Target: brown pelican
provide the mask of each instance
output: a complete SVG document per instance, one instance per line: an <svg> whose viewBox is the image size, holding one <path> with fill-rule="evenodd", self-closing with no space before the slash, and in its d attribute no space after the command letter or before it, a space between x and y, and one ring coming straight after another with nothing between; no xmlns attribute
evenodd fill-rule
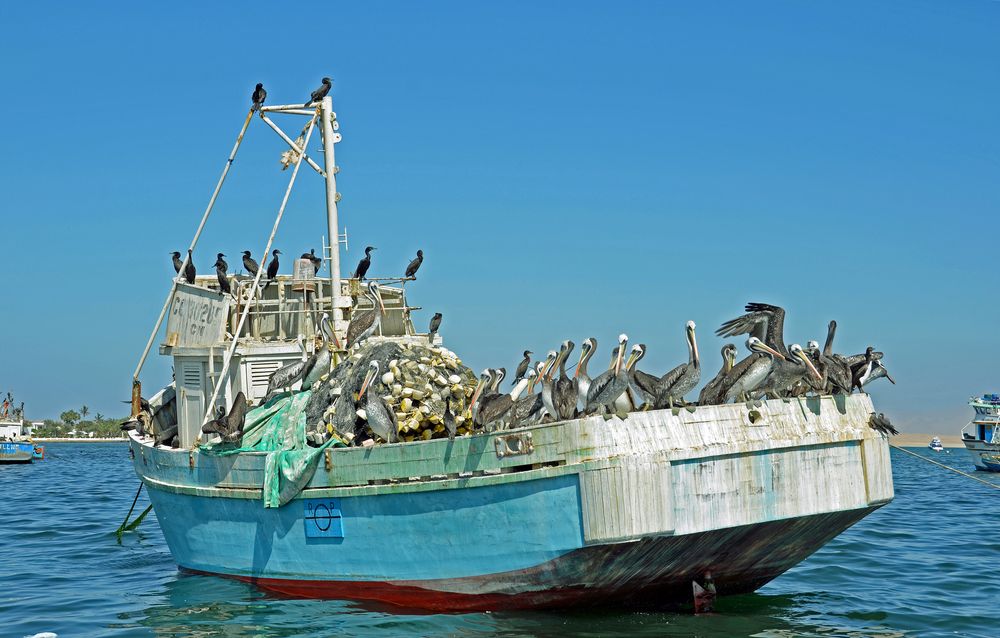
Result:
<svg viewBox="0 0 1000 638"><path fill-rule="evenodd" d="M571 340L565 340L561 346L558 362L560 374L559 378L555 380L552 391L552 399L556 412L556 418L562 420L575 418L578 395L575 380L566 374L566 362L575 346Z"/></svg>
<svg viewBox="0 0 1000 638"><path fill-rule="evenodd" d="M822 352L817 354L824 374L827 378L826 390L830 393L841 393L850 394L852 387L852 378L851 369L845 358L833 352L833 342L838 324L835 320L831 320L828 325L828 333Z"/></svg>
<svg viewBox="0 0 1000 638"><path fill-rule="evenodd" d="M480 424L489 430L497 429L511 410L521 394L526 388L530 381L527 377L518 382L509 394L498 394L485 400L481 405L477 416Z"/></svg>
<svg viewBox="0 0 1000 638"><path fill-rule="evenodd" d="M783 339L783 324L785 313L783 308L768 304L751 302L745 305L746 314L726 322L716 331L717 336L729 337L746 334L756 337L780 353L783 357L788 358L789 354Z"/></svg>
<svg viewBox="0 0 1000 638"><path fill-rule="evenodd" d="M626 375L629 379L630 383L625 392L620 395L614 402L614 412L618 414L628 413L635 410L639 407L640 403L636 401L631 381L636 370L636 365L644 356L646 352L646 348L645 344L636 344L632 347L630 355L625 366Z"/></svg>
<svg viewBox="0 0 1000 638"><path fill-rule="evenodd" d="M220 413L216 419L204 425L202 429L203 433L218 433L224 443L238 442L242 438L246 414L249 409L247 398L241 390L234 399L232 407L227 415L223 416L224 410L220 405Z"/></svg>
<svg viewBox="0 0 1000 638"><path fill-rule="evenodd" d="M371 264L371 252L377 249L372 246L367 246L365 249L365 257L360 260L352 278L360 280L364 280L364 279Z"/></svg>
<svg viewBox="0 0 1000 638"><path fill-rule="evenodd" d="M539 421L544 411L544 407L542 401L541 394L534 392L534 387L538 374L535 370L529 370L524 377L528 380L527 396L517 399L514 403L509 416L509 427L514 428L530 424Z"/></svg>
<svg viewBox="0 0 1000 638"><path fill-rule="evenodd" d="M713 405L721 403L723 398L721 392L726 377L734 367L736 358L738 354L737 348L732 344L725 344L722 348L721 353L723 361L723 365L719 372L701 391L698 398L698 405Z"/></svg>
<svg viewBox="0 0 1000 638"><path fill-rule="evenodd" d="M698 383L700 379L700 360L695 333L696 324L692 321L688 321L685 328L689 354L689 359L687 363L679 365L658 379L653 387L646 388L644 394L653 393L653 409L673 408L675 401L684 405L684 395L693 389Z"/></svg>
<svg viewBox="0 0 1000 638"><path fill-rule="evenodd" d="M329 323L329 316L323 313L320 323L320 332L322 336L322 344L307 361L304 367L302 387L303 390L311 388L313 384L320 380L322 376L330 372L330 365L332 357L330 346L330 335L331 331Z"/></svg>
<svg viewBox="0 0 1000 638"><path fill-rule="evenodd" d="M445 399L445 410L443 414L443 425L448 433L448 437L450 440L454 440L457 430L457 426L455 414L451 411L450 397Z"/></svg>
<svg viewBox="0 0 1000 638"><path fill-rule="evenodd" d="M533 353L526 349L523 354L523 359L519 364L516 370L512 384L516 384L516 382L525 377L529 367L531 359L530 358Z"/></svg>
<svg viewBox="0 0 1000 638"><path fill-rule="evenodd" d="M217 260L215 264L220 290L223 294L231 294L231 288L227 276L228 265L224 258L226 256L222 253L217 253Z"/></svg>
<svg viewBox="0 0 1000 638"><path fill-rule="evenodd" d="M405 271L405 277L415 279L415 275L422 263L423 259L423 254L422 250L417 250L416 257L408 265Z"/></svg>
<svg viewBox="0 0 1000 638"><path fill-rule="evenodd" d="M785 396L795 383L805 380L810 375L816 380L822 380L822 376L816 368L812 361L799 344L793 344L789 348L789 352L792 358L787 360L780 359L773 362L770 373L761 386L757 389L759 393L769 394L773 399Z"/></svg>
<svg viewBox="0 0 1000 638"><path fill-rule="evenodd" d="M264 104L267 94L262 83L257 83L251 97L252 101L252 110L257 113Z"/></svg>
<svg viewBox="0 0 1000 638"><path fill-rule="evenodd" d="M373 433L388 443L398 442L398 429L396 415L376 391L367 392L367 397L364 404L365 417ZM373 359L369 364L369 370L362 384L359 394L359 402L373 384L382 385L381 378L379 374L379 362Z"/></svg>
<svg viewBox="0 0 1000 638"><path fill-rule="evenodd" d="M298 334L297 341L302 353L302 359L278 369L269 377L267 389L265 395L265 402L278 392L287 391L290 387L303 378L308 360L304 343L304 335Z"/></svg>
<svg viewBox="0 0 1000 638"><path fill-rule="evenodd" d="M586 405L586 398L591 382L587 369L589 362L597 348L597 340L593 336L583 341L581 345L581 355L575 372L578 394L578 402L580 409L584 409Z"/></svg>
<svg viewBox="0 0 1000 638"><path fill-rule="evenodd" d="M545 413L555 419L558 413L554 405L552 396L553 386L551 378L558 355L555 351L548 351L544 368L538 381L541 385L540 393L542 398Z"/></svg>
<svg viewBox="0 0 1000 638"><path fill-rule="evenodd" d="M608 369L592 380L588 390L585 408L585 413L592 414L596 412L604 413L612 408L616 399L627 390L629 379L626 371L627 365L623 365L623 358L628 339L627 335L621 334L618 339L619 344L614 351L612 361Z"/></svg>
<svg viewBox="0 0 1000 638"><path fill-rule="evenodd" d="M380 328L381 318L385 311L385 307L378 286L376 282L369 282L366 294L371 301L374 307L361 311L357 311L352 318L347 330L346 345L349 348L369 337Z"/></svg>
<svg viewBox="0 0 1000 638"><path fill-rule="evenodd" d="M776 359L783 359L782 355L756 337L750 337L746 343L746 348L752 352L749 356L734 366L724 379L718 391L722 397L722 402L749 401L750 394L756 390L767 378L770 373Z"/></svg>
<svg viewBox="0 0 1000 638"><path fill-rule="evenodd" d="M259 269L259 265L252 257L250 251L247 250L243 252L242 262L244 267L248 272L251 277L255 277Z"/></svg>
<svg viewBox="0 0 1000 638"><path fill-rule="evenodd" d="M482 371L478 382L469 404L473 424L478 424L478 415L481 404L479 400L480 396L487 387L493 377L493 373L491 369L487 368Z"/></svg>
<svg viewBox="0 0 1000 638"><path fill-rule="evenodd" d="M310 101L305 103L304 106L307 107L314 103L322 100L330 91L332 87L332 80L328 77L323 77L321 81L321 85L311 93Z"/></svg>
<svg viewBox="0 0 1000 638"><path fill-rule="evenodd" d="M442 319L442 313L438 312L433 315L430 321L429 325L428 338L429 342L433 343L435 337L440 327Z"/></svg>

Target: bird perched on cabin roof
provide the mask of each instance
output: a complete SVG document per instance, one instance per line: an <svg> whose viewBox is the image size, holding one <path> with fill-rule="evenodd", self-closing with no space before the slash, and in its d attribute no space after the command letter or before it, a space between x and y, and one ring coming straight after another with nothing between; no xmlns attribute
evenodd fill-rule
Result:
<svg viewBox="0 0 1000 638"><path fill-rule="evenodd" d="M429 328L428 339L432 344L436 335L440 327L442 319L442 313L438 312L433 315L430 321Z"/></svg>
<svg viewBox="0 0 1000 638"><path fill-rule="evenodd" d="M316 102L320 101L328 95L332 87L332 80L328 77L323 77L321 81L322 85L312 92L310 101L303 105L307 107Z"/></svg>
<svg viewBox="0 0 1000 638"><path fill-rule="evenodd" d="M415 275L422 263L423 259L423 254L422 250L417 250L416 258L411 261L407 267L405 273L405 277L415 279Z"/></svg>
<svg viewBox="0 0 1000 638"><path fill-rule="evenodd" d="M304 253L301 255L301 259L307 259L311 261L314 267L314 274L317 274L320 269L322 265L322 259L315 255L315 250L311 249L309 253Z"/></svg>
<svg viewBox="0 0 1000 638"><path fill-rule="evenodd" d="M365 249L365 257L360 260L352 278L360 280L364 280L364 279L371 264L371 252L377 249L372 246L367 246Z"/></svg>
<svg viewBox="0 0 1000 638"><path fill-rule="evenodd" d="M191 250L188 250L188 255L187 266L184 265L184 261L180 259L181 253L176 251L171 253L174 268L176 273L180 274L182 266L185 269L183 275L187 283L194 284L196 275L196 271L192 261Z"/></svg>
<svg viewBox="0 0 1000 638"><path fill-rule="evenodd" d="M280 250L274 249L272 253L273 258L268 264L266 272L268 281L265 285L265 287L274 281L277 275L279 267L279 262L278 255L282 254Z"/></svg>
<svg viewBox="0 0 1000 638"><path fill-rule="evenodd" d="M231 294L231 287L228 281L227 275L228 265L224 258L226 256L222 253L218 253L215 265L220 291L225 294Z"/></svg>
<svg viewBox="0 0 1000 638"><path fill-rule="evenodd" d="M258 263L253 259L249 250L244 250L242 260L243 265L251 276L256 276L259 269Z"/></svg>
<svg viewBox="0 0 1000 638"><path fill-rule="evenodd" d="M252 111L257 112L263 105L267 95L262 83L257 83L251 97L252 101Z"/></svg>

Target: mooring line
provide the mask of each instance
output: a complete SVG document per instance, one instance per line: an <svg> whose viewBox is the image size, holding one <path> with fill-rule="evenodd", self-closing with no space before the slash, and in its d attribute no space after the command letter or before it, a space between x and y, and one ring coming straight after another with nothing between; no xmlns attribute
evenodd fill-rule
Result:
<svg viewBox="0 0 1000 638"><path fill-rule="evenodd" d="M933 464L984 484L995 489L1000 489L1000 485L995 484L944 464L933 460L904 448L890 443L890 447L896 449Z"/></svg>
<svg viewBox="0 0 1000 638"><path fill-rule="evenodd" d="M135 496L132 504L123 522L120 527L116 531L116 533L119 537L125 530L138 499L141 491L144 484L140 480L140 484Z"/></svg>

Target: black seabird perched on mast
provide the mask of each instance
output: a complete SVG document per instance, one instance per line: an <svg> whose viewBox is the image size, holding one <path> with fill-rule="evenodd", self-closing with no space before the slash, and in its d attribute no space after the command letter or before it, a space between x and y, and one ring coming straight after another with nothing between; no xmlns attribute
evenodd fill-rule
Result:
<svg viewBox="0 0 1000 638"><path fill-rule="evenodd" d="M252 101L252 110L257 113L264 104L267 94L262 83L257 83L251 97Z"/></svg>
<svg viewBox="0 0 1000 638"><path fill-rule="evenodd" d="M371 264L371 252L377 248L372 246L367 246L365 249L365 257L360 260L353 276L353 278L357 279L360 281L364 280L366 274Z"/></svg>
<svg viewBox="0 0 1000 638"><path fill-rule="evenodd" d="M304 106L307 107L313 103L321 101L328 94L332 87L332 82L330 78L325 77L320 81L322 82L321 86L312 92L310 101L305 103Z"/></svg>
<svg viewBox="0 0 1000 638"><path fill-rule="evenodd" d="M245 250L243 253L242 262L244 267L252 277L256 275L259 269L258 263L253 259L249 250Z"/></svg>
<svg viewBox="0 0 1000 638"><path fill-rule="evenodd" d="M415 275L422 263L423 259L423 254L422 250L417 250L416 257L408 265L405 272L405 277L415 279Z"/></svg>

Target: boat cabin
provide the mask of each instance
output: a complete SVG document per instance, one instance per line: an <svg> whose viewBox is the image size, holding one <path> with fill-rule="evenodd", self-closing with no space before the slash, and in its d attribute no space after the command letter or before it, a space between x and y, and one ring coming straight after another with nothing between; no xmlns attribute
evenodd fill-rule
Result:
<svg viewBox="0 0 1000 638"><path fill-rule="evenodd" d="M322 342L319 328L322 315L327 314L339 342L344 345L347 328L353 315L373 306L362 285L357 279L342 279L340 295L331 295L331 280L314 276L314 266L307 258L295 261L294 275L281 275L252 295L253 277L235 276L230 278L233 295L222 294L216 276L198 276L193 284L179 282L169 310L164 339L159 348L159 354L173 358L174 383L150 400L154 410L176 399L176 409L163 411L160 427L164 431L173 425L170 420L176 419L180 447L190 447L200 435L213 391L224 368L224 359L235 337L237 344L214 404L228 409L237 393L243 391L252 404L265 398L270 376L280 368L310 356ZM409 313L420 308L407 305L404 278L376 279L385 309L377 336L418 339L427 337L415 332ZM248 303L247 319L236 336L240 315Z"/></svg>

